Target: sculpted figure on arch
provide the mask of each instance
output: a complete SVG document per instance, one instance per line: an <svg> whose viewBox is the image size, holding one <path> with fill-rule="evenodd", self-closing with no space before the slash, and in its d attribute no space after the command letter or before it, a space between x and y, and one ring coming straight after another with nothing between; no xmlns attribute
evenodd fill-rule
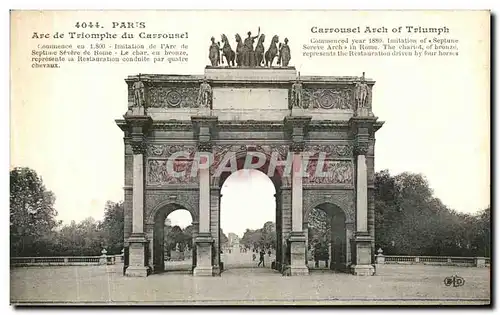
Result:
<svg viewBox="0 0 500 315"><path fill-rule="evenodd" d="M291 55L290 48L288 45L288 40L286 37L284 40L284 44L280 43L279 47L279 51L278 64L284 67L288 67L289 62L291 58Z"/></svg>
<svg viewBox="0 0 500 315"><path fill-rule="evenodd" d="M134 96L134 100L133 107L143 107L145 103L145 99L144 95L145 95L144 89L145 91L144 84L139 75L133 85Z"/></svg>
<svg viewBox="0 0 500 315"><path fill-rule="evenodd" d="M356 83L355 90L355 97L357 109L366 108L367 106L367 102L369 90L369 88L365 81L365 74L364 71L360 82Z"/></svg>
<svg viewBox="0 0 500 315"><path fill-rule="evenodd" d="M211 107L212 95L212 89L208 82L206 78L205 77L203 81L200 85L198 97L197 102L200 108L201 107Z"/></svg>
<svg viewBox="0 0 500 315"><path fill-rule="evenodd" d="M220 46L219 44L215 42L215 38L213 36L211 39L211 45L209 48L209 58L212 66L218 66L220 62Z"/></svg>
<svg viewBox="0 0 500 315"><path fill-rule="evenodd" d="M243 66L250 67L255 66L255 54L253 45L256 38L257 39L260 35L260 28L259 26L257 36L252 36L250 30L247 34L249 35L248 36L244 41L243 46Z"/></svg>

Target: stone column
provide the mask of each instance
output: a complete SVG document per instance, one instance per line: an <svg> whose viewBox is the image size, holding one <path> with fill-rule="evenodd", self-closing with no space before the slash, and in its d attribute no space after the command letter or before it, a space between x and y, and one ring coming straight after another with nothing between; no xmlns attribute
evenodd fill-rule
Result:
<svg viewBox="0 0 500 315"><path fill-rule="evenodd" d="M219 187L211 187L210 192L210 229L213 241L212 260L212 265L213 275L220 275L221 271L220 260L220 249L221 251L220 242L220 201L222 197Z"/></svg>
<svg viewBox="0 0 500 315"><path fill-rule="evenodd" d="M197 246L196 241L199 229L199 223L196 221L195 221L191 224L193 225L192 236L192 270L191 270L194 274L194 269L196 268L197 262L197 252L196 248Z"/></svg>
<svg viewBox="0 0 500 315"><path fill-rule="evenodd" d="M199 231L196 240L196 253L197 251L196 264L193 273L194 276L212 276L212 253L213 239L210 230L210 184L209 161L208 155L200 156L199 171Z"/></svg>
<svg viewBox="0 0 500 315"><path fill-rule="evenodd" d="M353 263L351 266L352 273L358 275L373 275L375 271L372 262L372 242L373 240L368 231L368 193L366 156L368 149L368 140L364 137L358 137L356 140L356 210L356 230L353 249Z"/></svg>
<svg viewBox="0 0 500 315"><path fill-rule="evenodd" d="M281 197L277 187L277 191L275 195L274 194L275 200L275 207L276 237L276 249L275 270L281 271L282 254L282 236L281 207L281 202L280 201Z"/></svg>
<svg viewBox="0 0 500 315"><path fill-rule="evenodd" d="M367 196L368 192L367 181L367 173L366 158L364 154L360 154L357 156L356 185L356 232L368 232L368 200Z"/></svg>
<svg viewBox="0 0 500 315"><path fill-rule="evenodd" d="M144 231L144 220L143 216L144 212L144 159L145 146L142 138L141 141L132 142L133 156L133 195L132 228L132 232L128 240L129 244L129 265L126 271L126 276L135 276L144 277L148 275L148 270L146 258L146 252L147 240Z"/></svg>
<svg viewBox="0 0 500 315"><path fill-rule="evenodd" d="M290 271L291 275L307 275L309 271L305 263L306 261L306 238L303 227L303 200L302 196L303 192L302 185L302 157L301 152L293 152L292 169L292 230L290 238L291 254L291 262Z"/></svg>
<svg viewBox="0 0 500 315"><path fill-rule="evenodd" d="M346 228L346 245L345 243L346 249L346 264L347 270L351 264L352 260L352 256L351 247L353 241L354 229L354 223L350 222L345 222Z"/></svg>

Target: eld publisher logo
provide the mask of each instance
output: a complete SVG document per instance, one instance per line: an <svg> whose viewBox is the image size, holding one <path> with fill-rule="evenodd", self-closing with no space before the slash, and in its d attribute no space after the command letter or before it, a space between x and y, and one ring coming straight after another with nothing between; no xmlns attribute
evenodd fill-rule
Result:
<svg viewBox="0 0 500 315"><path fill-rule="evenodd" d="M465 284L465 280L461 277L456 275L453 276L444 278L444 283L446 286L450 286L457 287L462 286Z"/></svg>

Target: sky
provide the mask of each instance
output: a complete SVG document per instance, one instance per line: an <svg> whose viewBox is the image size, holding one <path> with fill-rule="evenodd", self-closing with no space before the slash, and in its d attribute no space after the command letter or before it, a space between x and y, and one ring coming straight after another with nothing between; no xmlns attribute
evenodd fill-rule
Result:
<svg viewBox="0 0 500 315"><path fill-rule="evenodd" d="M325 12L321 11L247 12L188 11L164 12L146 11L124 12L34 13L30 16L16 16L12 19L11 110L11 167L24 166L33 168L41 176L47 188L55 193L58 218L68 223L72 220L78 221L90 216L101 220L106 200L118 201L123 199L123 134L113 120L121 118L127 109L127 88L123 78L140 73L187 74L201 74L208 63L207 55L211 35L257 32L258 25L269 40L273 33L288 38L292 53L291 63L304 75L358 76L365 71L367 77L376 81L373 91L373 112L386 124L376 133L375 171L387 169L393 174L408 171L425 175L436 196L451 208L461 212L472 213L488 206L490 202L489 65L489 17L483 20L480 13L455 12L426 13L412 12ZM74 31L74 21L100 21L146 21L146 32L189 32L189 64L63 64L60 69L31 69L31 52L39 43L31 39L32 32ZM342 35L312 35L311 26L344 27L363 25L384 25L388 26L407 25L446 26L451 30L449 36L460 40L459 56L451 58L367 57L325 57L311 58L300 56L301 45L313 38L340 38ZM259 228L270 218L274 220L272 196L264 187L267 179L252 175L248 184L235 180L227 181L222 202L222 227L225 232L241 233L246 228ZM79 42L61 38L57 43L90 44L87 40ZM139 40L133 43L150 43Z"/></svg>

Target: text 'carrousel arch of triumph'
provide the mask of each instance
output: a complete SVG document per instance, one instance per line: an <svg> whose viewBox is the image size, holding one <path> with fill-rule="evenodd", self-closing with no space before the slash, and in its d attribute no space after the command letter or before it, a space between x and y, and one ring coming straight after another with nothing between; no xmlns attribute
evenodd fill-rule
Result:
<svg viewBox="0 0 500 315"><path fill-rule="evenodd" d="M124 133L125 153L125 228L125 275L144 276L163 269L163 232L165 217L176 209L189 210L193 223L193 276L221 275L220 234L220 204L222 183L233 172L243 168L256 168L267 174L275 185L277 243L275 269L287 275L307 275L307 239L309 214L316 208L325 210L332 218L332 246L336 256L330 267L360 275L374 275L374 155L375 133L382 125L372 113L372 89L375 82L362 76L343 77L329 76L301 76L290 64L291 55L287 38L280 44L278 36L273 36L268 51L263 50L264 34L242 39L237 35L237 48L233 51L226 36L222 36L223 48L213 40L209 50L210 66L205 67L204 75L141 74L128 77L128 111L117 123Z"/></svg>

